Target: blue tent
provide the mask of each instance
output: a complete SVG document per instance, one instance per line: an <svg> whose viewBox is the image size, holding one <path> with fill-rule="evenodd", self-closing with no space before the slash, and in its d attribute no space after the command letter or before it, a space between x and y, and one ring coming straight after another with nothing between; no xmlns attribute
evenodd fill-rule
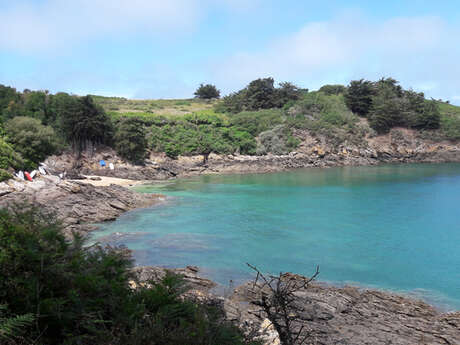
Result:
<svg viewBox="0 0 460 345"><path fill-rule="evenodd" d="M105 167L106 166L106 162L104 160L100 160L99 162L101 167Z"/></svg>

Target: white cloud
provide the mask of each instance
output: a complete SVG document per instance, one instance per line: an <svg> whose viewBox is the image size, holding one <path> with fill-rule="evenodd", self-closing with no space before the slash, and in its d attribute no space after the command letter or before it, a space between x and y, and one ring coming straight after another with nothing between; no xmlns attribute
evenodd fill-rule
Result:
<svg viewBox="0 0 460 345"><path fill-rule="evenodd" d="M458 92L457 84L460 77L460 71L456 66L460 56L458 48L452 44L454 38L458 37L456 28L449 27L439 17L411 17L394 18L383 22L374 23L359 15L348 15L326 21L308 23L297 32L273 41L263 51L253 52L240 52L211 67L210 73L220 85L224 85L227 92L243 87L249 81L260 77L271 76L280 81L294 81L305 87L316 88L328 82L348 83L350 79L361 78L375 79L385 76L392 76L400 80L406 88L421 86L421 90L438 97L452 97L454 92Z"/></svg>
<svg viewBox="0 0 460 345"><path fill-rule="evenodd" d="M73 45L89 40L96 39L110 35L121 35L132 33L141 33L146 35L189 30L194 24L199 16L198 5L198 0L169 0L165 1L145 0L74 0L70 1L52 0L46 0L39 2L19 0L4 6L0 13L0 49L18 51L24 53L62 49L70 49Z"/></svg>

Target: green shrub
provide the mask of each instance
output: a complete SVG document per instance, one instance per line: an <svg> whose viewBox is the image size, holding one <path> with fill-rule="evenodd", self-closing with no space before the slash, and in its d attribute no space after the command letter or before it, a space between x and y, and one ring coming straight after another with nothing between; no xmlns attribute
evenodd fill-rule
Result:
<svg viewBox="0 0 460 345"><path fill-rule="evenodd" d="M59 140L52 127L42 125L42 123L37 119L29 117L18 116L8 121L5 125L6 132L8 133L7 139L26 161L29 169L36 167L36 164L42 161L47 157L57 152L60 146Z"/></svg>
<svg viewBox="0 0 460 345"><path fill-rule="evenodd" d="M270 129L284 122L284 115L282 110L276 109L268 109L264 110L254 111L249 111L241 112L237 114L230 115L229 118L231 125L241 130L249 133L254 136L258 135L262 132Z"/></svg>
<svg viewBox="0 0 460 345"><path fill-rule="evenodd" d="M0 182L2 182L12 178L13 176L7 171L3 169L0 169Z"/></svg>
<svg viewBox="0 0 460 345"><path fill-rule="evenodd" d="M118 153L124 158L135 163L141 163L145 160L147 149L147 145L146 132L143 121L139 118L133 117L129 117L124 119L118 124L114 138L114 145Z"/></svg>
<svg viewBox="0 0 460 345"><path fill-rule="evenodd" d="M260 133L259 140L260 144L257 148L257 154L265 154L270 153L278 155L287 154L298 146L299 140L293 137L290 131L285 125L279 125L274 128L270 130Z"/></svg>
<svg viewBox="0 0 460 345"><path fill-rule="evenodd" d="M16 169L24 169L24 162L20 154L16 153L11 145L4 140L4 138L0 136L0 169L4 169L6 170L10 168Z"/></svg>
<svg viewBox="0 0 460 345"><path fill-rule="evenodd" d="M86 247L81 237L75 237L71 242L61 233L61 224L49 215L40 213L35 207L20 205L9 210L0 209L0 305L8 304L7 321L27 315L36 319L32 327L26 321L22 326L24 343L31 343L52 345L57 344L140 344L201 344L218 345L245 344L241 333L235 328L223 322L220 310L184 300L179 296L185 287L181 278L169 274L160 282L150 282L146 285L140 284L132 270L132 261L126 250L96 245ZM136 290L131 287L131 282L136 282ZM0 333L3 325L0 318Z"/></svg>

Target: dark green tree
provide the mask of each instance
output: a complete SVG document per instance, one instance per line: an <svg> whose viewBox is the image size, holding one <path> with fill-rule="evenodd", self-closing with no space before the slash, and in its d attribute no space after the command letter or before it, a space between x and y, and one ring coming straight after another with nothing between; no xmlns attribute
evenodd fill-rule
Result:
<svg viewBox="0 0 460 345"><path fill-rule="evenodd" d="M419 112L415 120L411 125L411 127L419 129L436 129L440 127L441 117L438 105L434 100L424 101L424 106L422 112Z"/></svg>
<svg viewBox="0 0 460 345"><path fill-rule="evenodd" d="M299 100L302 93L308 90L302 90L295 85L289 82L282 82L276 90L274 97L274 103L275 107L281 108L282 107L289 102L293 102Z"/></svg>
<svg viewBox="0 0 460 345"><path fill-rule="evenodd" d="M6 86L0 84L0 122L21 114L23 107L22 103L21 94L14 88Z"/></svg>
<svg viewBox="0 0 460 345"><path fill-rule="evenodd" d="M44 123L46 123L47 117L47 93L44 91L26 91L23 93L24 103L24 114L22 115L33 117L38 119Z"/></svg>
<svg viewBox="0 0 460 345"><path fill-rule="evenodd" d="M85 149L100 144L110 144L113 134L113 126L111 121L101 106L95 104L91 96L80 97L72 96L65 94L60 94L54 109L60 128L65 139L72 147L75 152L79 154Z"/></svg>
<svg viewBox="0 0 460 345"><path fill-rule="evenodd" d="M122 120L117 126L114 138L114 144L117 151L122 157L134 163L143 163L145 159L146 155L147 142L146 135L146 130L143 122L140 118L134 117L129 117Z"/></svg>
<svg viewBox="0 0 460 345"><path fill-rule="evenodd" d="M247 87L244 91L244 108L248 110L252 110L267 109L271 108L276 107L275 98L275 94L274 79L270 77L269 78L257 79L249 83Z"/></svg>
<svg viewBox="0 0 460 345"><path fill-rule="evenodd" d="M325 85L321 87L318 91L325 93L327 95L335 95L344 94L346 91L346 87L342 85L338 84L333 84L335 85Z"/></svg>
<svg viewBox="0 0 460 345"><path fill-rule="evenodd" d="M263 109L280 108L289 102L298 100L300 96L305 90L299 88L290 82L280 83L279 88L275 88L273 78L269 77L254 80L249 83L247 87L237 92L224 97L222 101L215 106L216 111L230 113L238 113L242 111L254 111Z"/></svg>
<svg viewBox="0 0 460 345"><path fill-rule="evenodd" d="M372 82L363 79L359 80L351 81L344 95L345 97L345 102L348 108L353 112L361 116L367 116L372 105L372 97L374 93L374 90Z"/></svg>
<svg viewBox="0 0 460 345"><path fill-rule="evenodd" d="M392 87L387 85L380 88L378 94L373 97L372 102L372 106L368 114L370 126L379 133L387 133L393 126L403 126L405 123L405 112L407 108L407 103L395 93Z"/></svg>
<svg viewBox="0 0 460 345"><path fill-rule="evenodd" d="M194 94L196 98L208 100L211 99L215 99L220 98L220 92L216 87L215 85L209 84L200 84L200 85L197 89Z"/></svg>

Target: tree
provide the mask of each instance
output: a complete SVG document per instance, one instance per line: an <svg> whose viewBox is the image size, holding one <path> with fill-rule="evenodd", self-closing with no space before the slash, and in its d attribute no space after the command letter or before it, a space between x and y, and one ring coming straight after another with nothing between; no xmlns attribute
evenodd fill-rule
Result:
<svg viewBox="0 0 460 345"><path fill-rule="evenodd" d="M6 86L0 84L0 122L11 118L16 115L19 115L22 110L22 102L20 93L15 90L17 89Z"/></svg>
<svg viewBox="0 0 460 345"><path fill-rule="evenodd" d="M47 93L43 91L30 91L23 93L24 103L24 115L36 118L40 120L46 124L47 100Z"/></svg>
<svg viewBox="0 0 460 345"><path fill-rule="evenodd" d="M372 97L374 93L373 84L369 81L363 79L359 80L351 81L345 93L345 102L348 108L353 112L361 116L367 116L371 107L372 103Z"/></svg>
<svg viewBox="0 0 460 345"><path fill-rule="evenodd" d="M61 94L56 105L56 115L63 135L76 153L79 154L85 149L100 144L109 144L113 135L113 126L111 121L101 106L95 104L91 96L80 97L72 96L65 94Z"/></svg>
<svg viewBox="0 0 460 345"><path fill-rule="evenodd" d="M274 96L275 94L274 79L270 77L268 78L258 79L251 81L245 90L244 98L245 109L250 110L268 109L275 107Z"/></svg>
<svg viewBox="0 0 460 345"><path fill-rule="evenodd" d="M392 87L387 85L380 88L378 94L373 97L372 106L368 114L370 126L379 133L387 133L392 127L404 125L405 121L404 113L407 109L406 102L401 98L397 97Z"/></svg>
<svg viewBox="0 0 460 345"><path fill-rule="evenodd" d="M279 88L275 88L273 78L269 77L270 78L262 78L251 81L247 87L237 92L224 97L222 101L217 104L215 108L218 112L238 113L242 111L251 111L274 108L281 108L290 101L294 101L299 99L302 91L306 91L289 82L280 83Z"/></svg>
<svg viewBox="0 0 460 345"><path fill-rule="evenodd" d="M301 90L300 88L293 84L289 82L283 82L279 84L279 88L276 89L274 97L274 103L276 107L280 108L289 102L295 101L299 99L302 91L305 92L305 90Z"/></svg>
<svg viewBox="0 0 460 345"><path fill-rule="evenodd" d="M344 94L346 91L346 87L342 85L338 84L333 84L335 85L325 85L321 87L318 91L325 93L327 95L335 95Z"/></svg>
<svg viewBox="0 0 460 345"><path fill-rule="evenodd" d="M207 100L215 98L220 98L220 92L216 87L215 85L209 84L200 84L200 85L194 94L196 98L203 99Z"/></svg>
<svg viewBox="0 0 460 345"><path fill-rule="evenodd" d="M129 117L124 119L118 124L114 138L115 147L118 153L124 158L135 163L143 163L146 155L146 149L147 145L146 132L143 121L139 118L135 117Z"/></svg>
<svg viewBox="0 0 460 345"><path fill-rule="evenodd" d="M8 134L7 138L8 142L12 144L16 151L19 152L26 161L28 168L33 168L34 165L42 161L48 156L55 153L59 147L59 143L58 138L52 127L42 125L41 121L34 118L22 116L17 116L7 122L5 125L6 130Z"/></svg>

